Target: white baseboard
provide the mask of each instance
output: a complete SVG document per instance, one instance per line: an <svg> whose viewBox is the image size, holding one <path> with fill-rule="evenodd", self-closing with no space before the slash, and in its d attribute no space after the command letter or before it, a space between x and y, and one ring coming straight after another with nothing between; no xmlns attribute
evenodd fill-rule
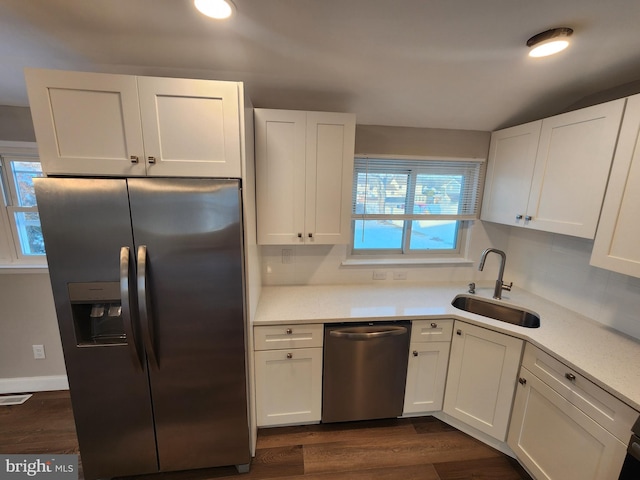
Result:
<svg viewBox="0 0 640 480"><path fill-rule="evenodd" d="M66 375L54 375L52 376L20 377L14 378L0 378L0 394L11 393L25 393L42 391L69 390L68 380Z"/></svg>

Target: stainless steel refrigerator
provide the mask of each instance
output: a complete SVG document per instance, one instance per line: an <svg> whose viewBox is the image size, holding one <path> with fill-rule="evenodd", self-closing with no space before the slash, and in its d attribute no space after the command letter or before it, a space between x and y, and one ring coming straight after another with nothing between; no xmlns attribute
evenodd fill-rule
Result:
<svg viewBox="0 0 640 480"><path fill-rule="evenodd" d="M236 464L239 471L248 471L250 456L247 410L241 202L239 181L226 179L112 178L41 178L34 181L66 365L85 478L90 479Z"/></svg>

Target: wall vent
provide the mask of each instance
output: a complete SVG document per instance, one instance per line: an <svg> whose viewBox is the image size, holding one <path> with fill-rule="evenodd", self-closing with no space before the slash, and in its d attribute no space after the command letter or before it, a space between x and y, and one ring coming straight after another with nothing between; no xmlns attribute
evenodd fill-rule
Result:
<svg viewBox="0 0 640 480"><path fill-rule="evenodd" d="M0 406L7 405L17 405L22 404L32 396L32 394L21 394L19 395L8 395L0 396Z"/></svg>

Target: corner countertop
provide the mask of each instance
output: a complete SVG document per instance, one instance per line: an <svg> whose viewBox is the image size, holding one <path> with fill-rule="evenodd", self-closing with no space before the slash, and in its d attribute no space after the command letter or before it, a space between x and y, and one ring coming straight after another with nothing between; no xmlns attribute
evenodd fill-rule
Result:
<svg viewBox="0 0 640 480"><path fill-rule="evenodd" d="M636 410L640 412L640 341L554 303L515 287L511 292L503 292L503 302L535 311L541 317L541 326L534 329L513 325L456 309L450 303L456 295L466 293L467 283L445 284L349 285L270 286L263 287L253 325L324 323L410 319L408 320L454 318L528 341L560 360ZM477 297L491 299L494 288L481 286L475 290Z"/></svg>

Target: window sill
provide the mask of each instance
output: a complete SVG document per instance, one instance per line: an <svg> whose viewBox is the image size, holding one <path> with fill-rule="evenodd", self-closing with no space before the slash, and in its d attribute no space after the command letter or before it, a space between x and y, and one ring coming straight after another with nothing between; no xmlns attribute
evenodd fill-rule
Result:
<svg viewBox="0 0 640 480"><path fill-rule="evenodd" d="M451 258L381 258L357 258L351 257L342 261L341 265L345 267L374 266L372 267L385 266L408 266L431 265L473 265L474 261L464 258L459 257Z"/></svg>
<svg viewBox="0 0 640 480"><path fill-rule="evenodd" d="M5 274L35 274L48 273L48 269L47 265L31 264L0 264L0 275Z"/></svg>

